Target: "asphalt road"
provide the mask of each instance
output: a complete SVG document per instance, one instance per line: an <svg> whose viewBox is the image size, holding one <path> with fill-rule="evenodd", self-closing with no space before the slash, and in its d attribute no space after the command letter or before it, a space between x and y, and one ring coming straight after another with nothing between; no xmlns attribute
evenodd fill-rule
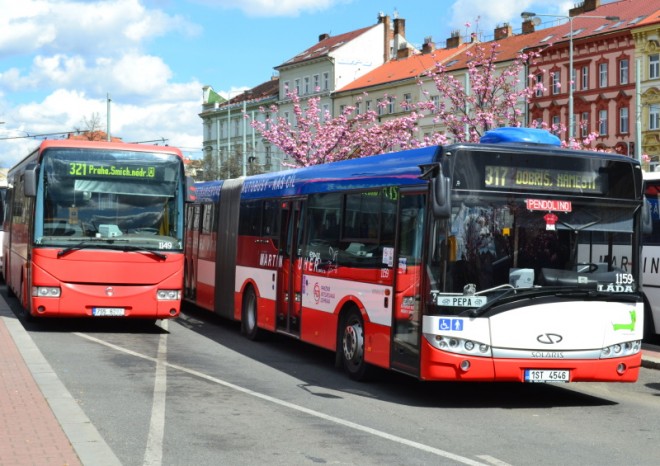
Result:
<svg viewBox="0 0 660 466"><path fill-rule="evenodd" d="M383 372L371 383L356 383L334 368L334 354L281 336L256 343L242 337L237 324L188 308L179 319L149 326L132 321L53 320L25 324L30 336L65 386L123 465L237 465L266 464L279 465L329 464L384 465L396 464L585 465L657 465L660 451L660 371L644 368L636 384L580 384L558 385L425 383L398 374ZM9 299L9 305L16 309L16 301Z"/></svg>

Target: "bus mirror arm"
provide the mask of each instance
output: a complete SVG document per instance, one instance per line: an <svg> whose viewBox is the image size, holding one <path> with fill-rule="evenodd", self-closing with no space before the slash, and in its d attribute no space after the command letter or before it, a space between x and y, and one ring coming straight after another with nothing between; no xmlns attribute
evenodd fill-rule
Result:
<svg viewBox="0 0 660 466"><path fill-rule="evenodd" d="M642 233L648 235L653 233L653 226L652 222L651 205L645 197L641 213L642 221Z"/></svg>
<svg viewBox="0 0 660 466"><path fill-rule="evenodd" d="M450 183L450 179L441 173L430 179L431 186L432 208L434 216L438 218L446 218L450 216L451 212L451 199L450 195L451 191Z"/></svg>
<svg viewBox="0 0 660 466"><path fill-rule="evenodd" d="M39 168L38 164L34 162L30 162L25 168L24 177L24 195L27 197L35 197L37 189L37 181Z"/></svg>

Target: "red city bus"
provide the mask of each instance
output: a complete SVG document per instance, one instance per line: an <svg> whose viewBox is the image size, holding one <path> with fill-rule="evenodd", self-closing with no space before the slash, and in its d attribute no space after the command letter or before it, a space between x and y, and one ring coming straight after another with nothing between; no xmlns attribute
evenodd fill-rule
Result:
<svg viewBox="0 0 660 466"><path fill-rule="evenodd" d="M426 380L550 382L605 381L635 382L641 365L643 305L639 276L640 226L643 208L641 168L637 161L617 155L558 149L559 140L545 131L507 128L488 132L482 144L458 144L405 151L232 180L198 183L197 202L186 206L186 273L183 298L198 306L242 323L242 332L252 340L266 331L281 333L335 352L337 362L355 379L365 378L373 366L399 371Z"/></svg>
<svg viewBox="0 0 660 466"><path fill-rule="evenodd" d="M184 202L188 193L182 154L177 148L123 143L69 140L47 141L8 171L4 247L4 274L9 294L17 296L26 317L108 317L158 319L177 317L180 311L184 261L183 250L183 232Z"/></svg>

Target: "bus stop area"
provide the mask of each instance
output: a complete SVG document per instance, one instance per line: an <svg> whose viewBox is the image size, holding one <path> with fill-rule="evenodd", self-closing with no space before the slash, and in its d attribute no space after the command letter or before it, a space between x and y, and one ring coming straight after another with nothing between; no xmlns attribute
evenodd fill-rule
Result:
<svg viewBox="0 0 660 466"><path fill-rule="evenodd" d="M0 437L0 463L18 465L47 464L58 464L70 466L98 464L119 466L120 462L53 371L20 322L9 308L4 300L0 300L0 388L2 392L0 399L0 423L3 433ZM643 367L660 369L660 346L644 345L642 351Z"/></svg>

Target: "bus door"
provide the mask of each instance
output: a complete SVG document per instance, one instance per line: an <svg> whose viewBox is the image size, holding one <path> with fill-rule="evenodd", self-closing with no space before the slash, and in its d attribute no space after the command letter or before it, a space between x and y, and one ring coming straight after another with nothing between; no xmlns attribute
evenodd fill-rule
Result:
<svg viewBox="0 0 660 466"><path fill-rule="evenodd" d="M186 207L186 226L184 248L185 258L184 289L184 297L193 301L196 299L196 284L198 256L199 232L199 221L201 208L201 204L188 204Z"/></svg>
<svg viewBox="0 0 660 466"><path fill-rule="evenodd" d="M426 195L421 193L400 193L398 217L397 264L395 264L395 298L393 306L391 357L391 367L409 374L417 376L419 372L421 327L422 319L422 303L423 295L421 286L424 269L423 250L426 215Z"/></svg>
<svg viewBox="0 0 660 466"><path fill-rule="evenodd" d="M302 253L301 246L302 242L303 222L302 210L303 206L303 200L291 200L281 203L280 242L281 263L278 267L277 272L278 295L277 300L277 330L286 333L299 336L300 332L302 275Z"/></svg>

